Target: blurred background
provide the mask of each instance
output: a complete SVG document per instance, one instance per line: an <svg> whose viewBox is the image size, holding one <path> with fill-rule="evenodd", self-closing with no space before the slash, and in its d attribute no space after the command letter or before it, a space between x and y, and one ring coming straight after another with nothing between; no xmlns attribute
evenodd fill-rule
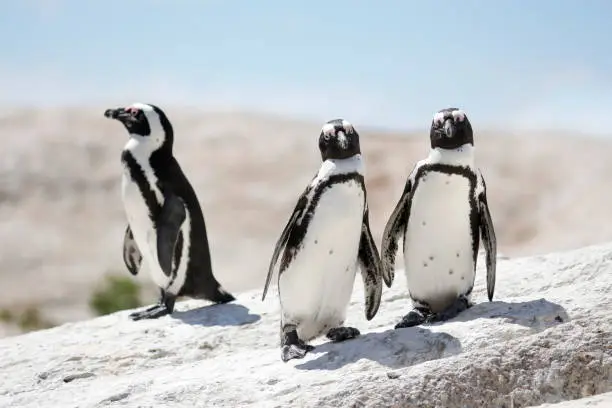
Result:
<svg viewBox="0 0 612 408"><path fill-rule="evenodd" d="M415 162L429 153L428 129L433 113L451 105L465 110L475 130L476 160L486 179L500 253L513 257L565 250L612 239L612 121L612 27L612 3L606 1L516 0L450 2L337 0L328 2L238 1L24 1L4 3L0 23L0 337L154 302L156 295L145 272L134 280L123 267L121 252L125 218L120 198L120 153L128 135L119 124L103 118L103 110L137 101L156 104L166 111L175 128L175 154L197 191L207 223L215 272L222 284L233 292L262 288L273 246L299 195L320 164L317 141L321 125L330 118L344 117L360 131L373 231L378 245L384 225Z"/></svg>

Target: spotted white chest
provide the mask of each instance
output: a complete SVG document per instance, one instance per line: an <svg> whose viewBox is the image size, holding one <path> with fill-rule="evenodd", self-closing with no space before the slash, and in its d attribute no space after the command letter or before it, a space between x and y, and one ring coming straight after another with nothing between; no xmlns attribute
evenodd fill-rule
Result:
<svg viewBox="0 0 612 408"><path fill-rule="evenodd" d="M413 299L427 302L434 312L444 309L460 294L465 294L473 286L475 274L473 260L470 215L470 200L471 188L469 179L460 175L429 171L418 180L413 194L404 243L404 257L405 271L409 292Z"/></svg>
<svg viewBox="0 0 612 408"><path fill-rule="evenodd" d="M354 285L365 200L362 185L353 179L326 188L320 197L299 250L290 265L282 273L279 278L279 291L283 314L283 323L297 324L299 337L306 341L320 335L323 331L342 324Z"/></svg>

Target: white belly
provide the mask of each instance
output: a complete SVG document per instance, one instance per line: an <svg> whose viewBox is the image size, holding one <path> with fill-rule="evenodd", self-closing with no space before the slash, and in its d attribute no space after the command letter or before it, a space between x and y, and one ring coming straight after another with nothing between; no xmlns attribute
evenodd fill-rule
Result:
<svg viewBox="0 0 612 408"><path fill-rule="evenodd" d="M460 294L465 294L473 285L475 275L474 270L470 223L470 205L469 201L470 187L468 179L458 175L449 175L430 171L418 182L412 201L409 221L406 228L406 237L404 243L404 255L405 271L409 292L413 299L427 302L434 312L445 308Z"/></svg>
<svg viewBox="0 0 612 408"><path fill-rule="evenodd" d="M156 235L152 222L149 217L149 211L142 196L137 184L132 181L128 174L124 174L122 181L122 197L127 220L131 228L134 238L143 257L142 264L142 268L147 268L153 281L160 287L165 289L171 279L164 274L159 265L157 254L157 246Z"/></svg>
<svg viewBox="0 0 612 408"><path fill-rule="evenodd" d="M283 323L297 324L300 338L306 341L318 336L328 329L343 324L354 284L364 207L364 195L360 185L353 181L335 185L324 192L320 199L303 241L302 247L286 270L279 277L279 291L283 314Z"/></svg>

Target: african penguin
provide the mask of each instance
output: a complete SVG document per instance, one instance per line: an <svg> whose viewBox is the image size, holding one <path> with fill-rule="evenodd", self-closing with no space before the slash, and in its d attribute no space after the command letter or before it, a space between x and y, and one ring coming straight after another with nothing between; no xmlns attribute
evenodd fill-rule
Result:
<svg viewBox="0 0 612 408"><path fill-rule="evenodd" d="M357 328L343 326L358 266L361 271L365 294L365 315L369 321L375 316L379 308L382 290L382 267L378 250L371 234L364 176L364 165L361 153L358 133L350 123L342 119L334 119L324 125L319 136L319 145L322 161L319 171L302 193L273 251L262 297L264 300L276 264L282 251L278 279L278 290L281 310L280 336L282 361L303 357L315 347L305 343L325 333L330 341L339 342L358 337L360 333Z"/></svg>
<svg viewBox="0 0 612 408"><path fill-rule="evenodd" d="M121 161L123 166L122 197L128 224L124 234L123 258L129 272L135 276L145 264L153 280L160 289L160 296L158 304L130 315L133 320L152 319L171 314L177 297L182 296L209 300L215 303L225 303L234 300L233 296L222 288L213 275L205 222L198 199L190 183L173 155L173 127L164 112L155 105L136 103L126 107L106 110L104 116L123 123L129 134L129 139L122 152Z"/></svg>
<svg viewBox="0 0 612 408"><path fill-rule="evenodd" d="M395 259L400 235L403 239L404 264L409 294L414 307L394 328L415 326L425 322L443 321L454 317L471 306L471 293L473 289L480 235L486 252L487 290L489 302L493 298L496 275L496 237L487 202L486 186L481 171L474 166L474 144L471 124L463 111L455 108L447 108L436 113L431 124L430 135L431 150L428 157L416 163L408 178L403 192L385 227L381 247L381 256L384 270L393 280Z"/></svg>

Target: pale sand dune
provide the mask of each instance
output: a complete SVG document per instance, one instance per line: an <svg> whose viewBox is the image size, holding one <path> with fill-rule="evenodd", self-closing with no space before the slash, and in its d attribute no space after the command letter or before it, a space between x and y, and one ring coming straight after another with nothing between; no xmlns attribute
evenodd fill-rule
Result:
<svg viewBox="0 0 612 408"><path fill-rule="evenodd" d="M56 321L79 319L89 316L86 303L95 284L107 271L125 272L120 256L125 218L120 200L120 150L128 137L119 124L103 118L104 105L95 109L13 110L0 117L0 130L3 142L0 154L0 246L0 307L40 304ZM322 123L308 123L267 116L238 113L210 113L164 107L175 127L175 154L192 182L202 202L212 247L215 272L225 286L234 292L261 287L273 246L303 188L317 170L320 160L316 143ZM612 143L605 140L540 134L502 135L489 131L479 131L476 123L477 162L485 174L501 253L512 256L575 248L612 239L612 214L609 203L612 196ZM378 243L385 222L403 188L404 182L415 161L428 153L427 131L410 134L387 133L360 126L357 118L345 118L353 122L360 134L366 165L372 228ZM146 275L138 278L147 283ZM150 292L147 302L155 297Z"/></svg>

